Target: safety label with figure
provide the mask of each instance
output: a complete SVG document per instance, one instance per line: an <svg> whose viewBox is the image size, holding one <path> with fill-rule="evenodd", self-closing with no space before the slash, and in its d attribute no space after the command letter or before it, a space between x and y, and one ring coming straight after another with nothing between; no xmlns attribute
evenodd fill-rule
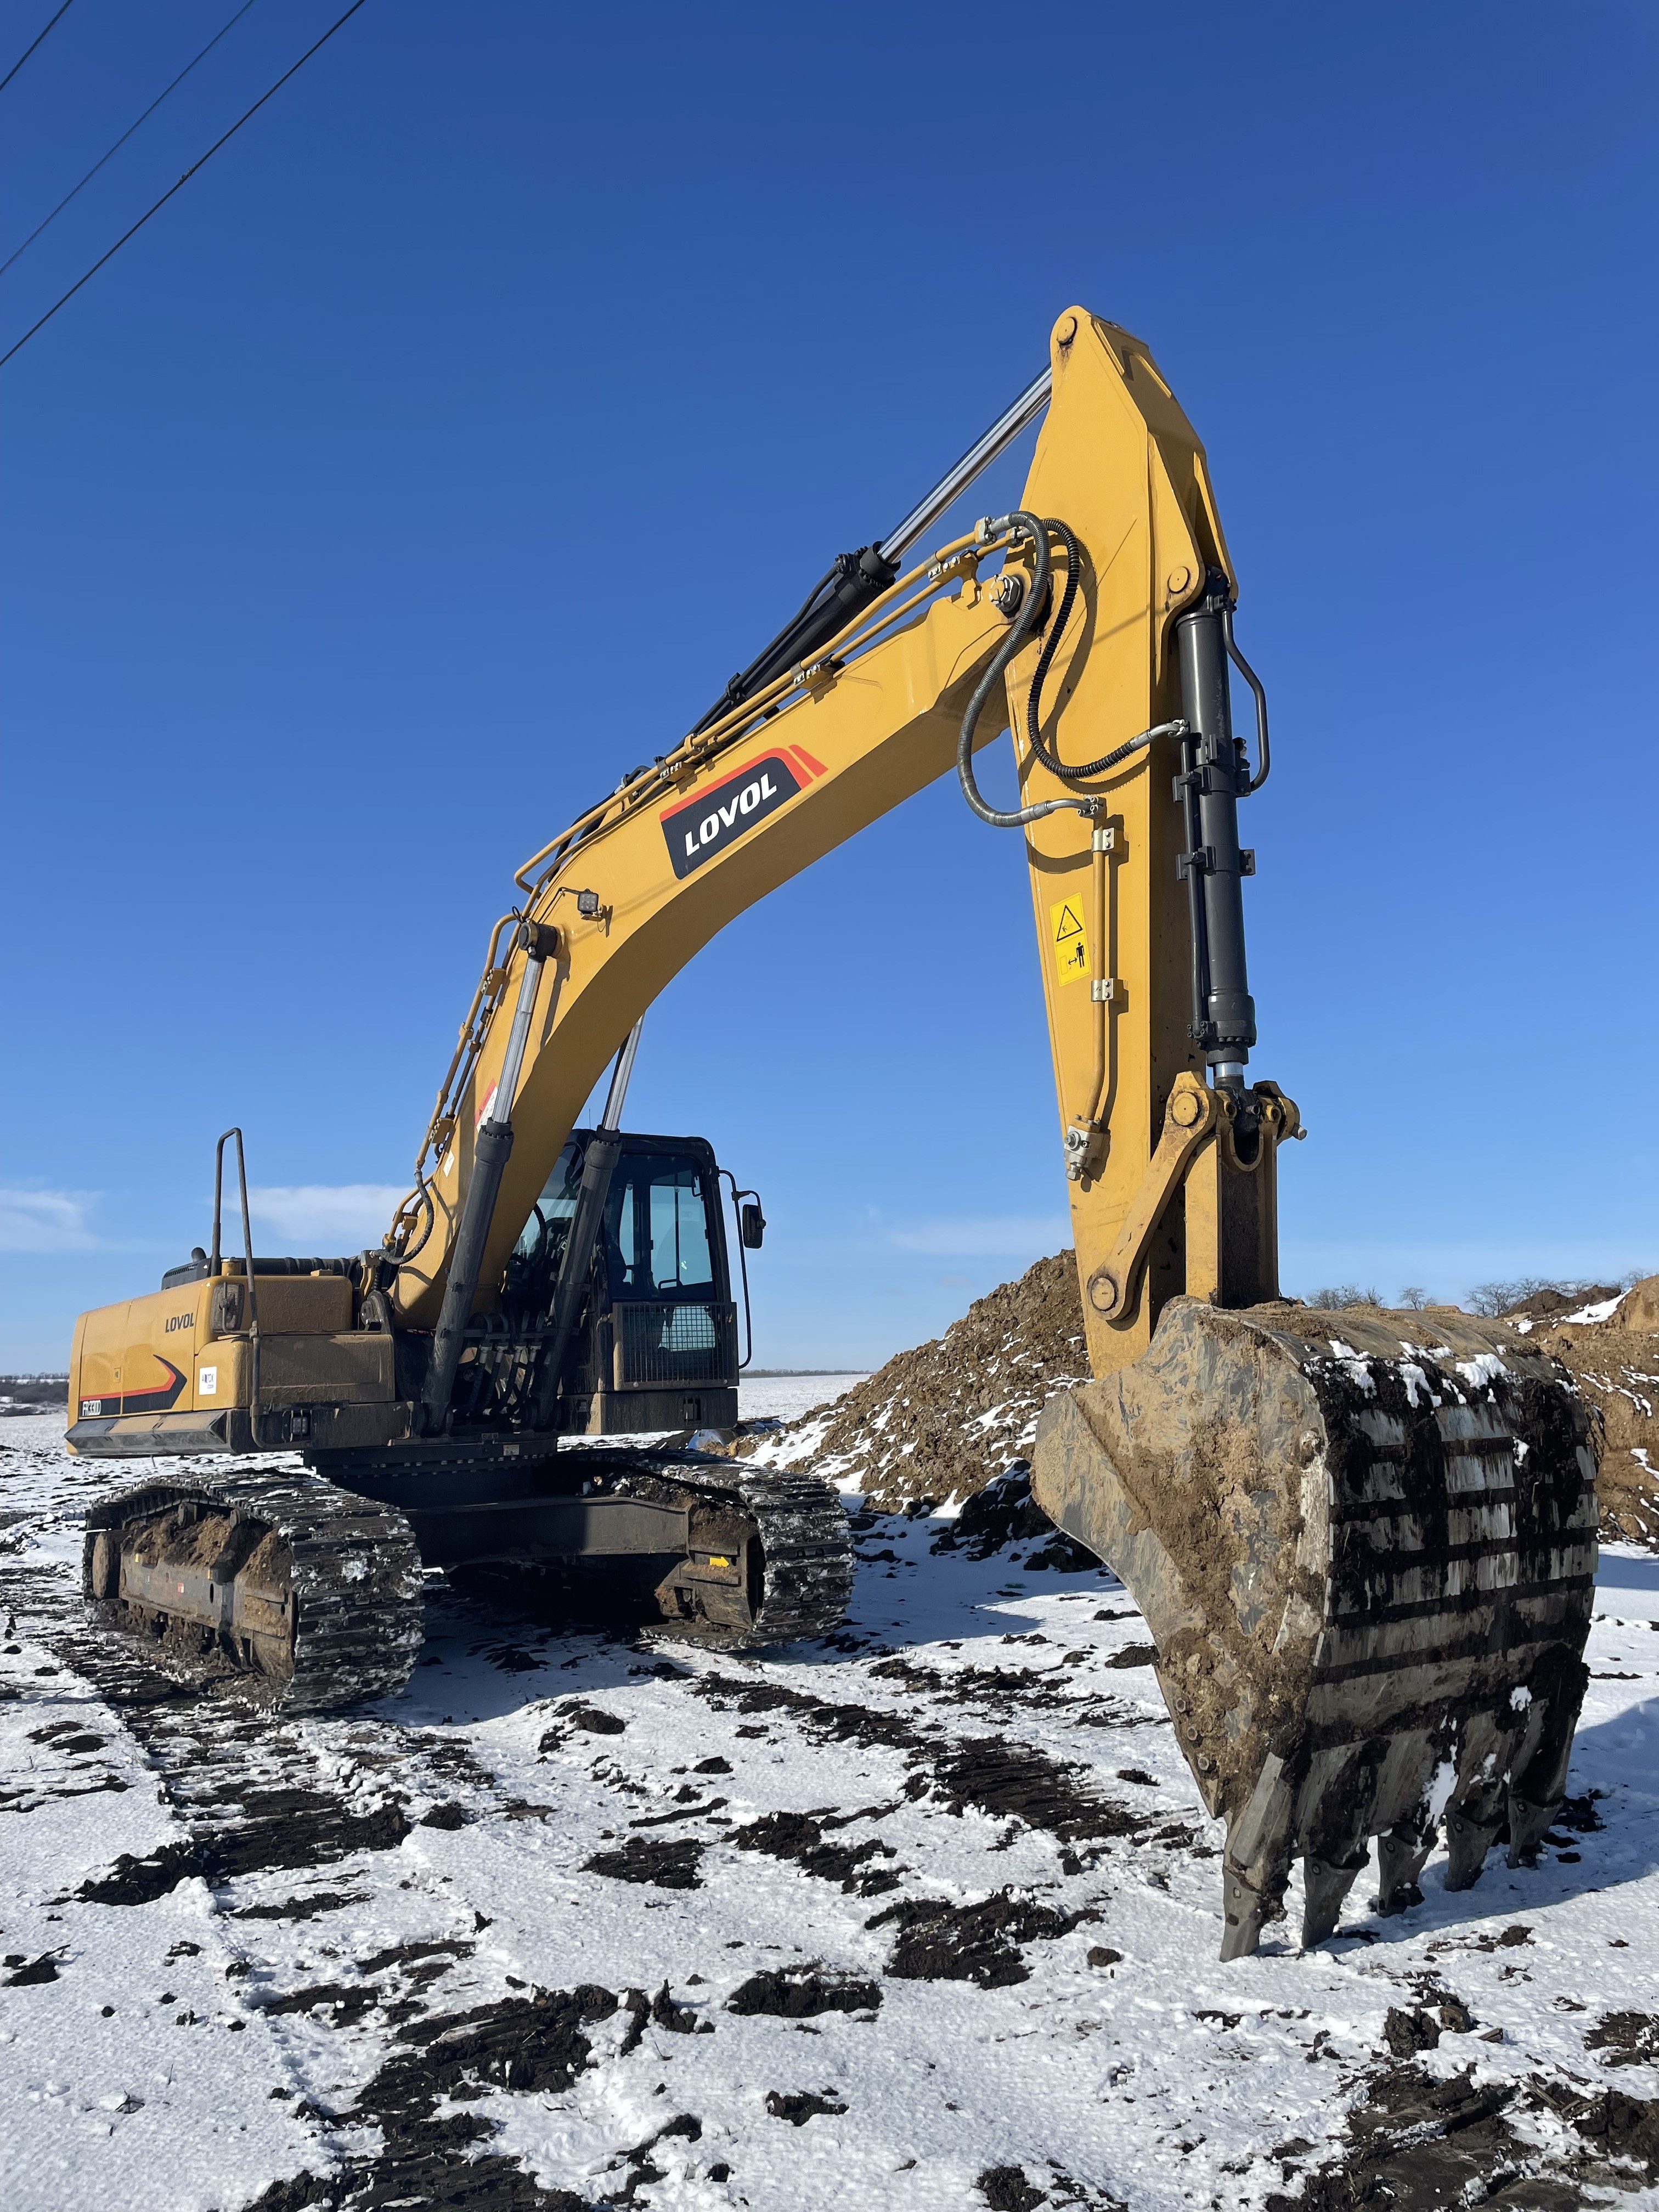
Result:
<svg viewBox="0 0 1659 2212"><path fill-rule="evenodd" d="M1080 901L1070 897L1050 904L1050 939L1059 982L1062 984L1090 976L1091 966L1087 937Z"/></svg>

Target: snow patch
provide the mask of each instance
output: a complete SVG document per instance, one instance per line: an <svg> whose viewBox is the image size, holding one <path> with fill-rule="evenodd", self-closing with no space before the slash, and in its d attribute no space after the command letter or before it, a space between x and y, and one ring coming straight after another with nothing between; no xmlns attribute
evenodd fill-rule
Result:
<svg viewBox="0 0 1659 2212"><path fill-rule="evenodd" d="M1340 1339L1328 1340L1334 1356L1343 1364L1354 1382L1369 1396L1375 1396L1376 1386L1368 1363L1357 1350Z"/></svg>
<svg viewBox="0 0 1659 2212"><path fill-rule="evenodd" d="M1450 1797L1456 1781L1456 1766L1454 1761L1446 1759L1440 1763L1429 1786L1426 1800L1426 1808L1429 1818L1436 1822L1440 1819Z"/></svg>
<svg viewBox="0 0 1659 2212"><path fill-rule="evenodd" d="M1458 1373L1474 1387L1492 1386L1501 1378L1506 1378L1510 1372L1498 1354L1491 1352L1480 1352L1469 1360L1459 1360L1455 1363Z"/></svg>
<svg viewBox="0 0 1659 2212"><path fill-rule="evenodd" d="M1401 1370L1407 1390L1408 1403L1414 1409L1419 1402L1419 1393L1420 1389L1425 1403L1437 1407L1443 1401L1431 1387L1425 1372L1421 1366L1412 1361L1402 1361Z"/></svg>

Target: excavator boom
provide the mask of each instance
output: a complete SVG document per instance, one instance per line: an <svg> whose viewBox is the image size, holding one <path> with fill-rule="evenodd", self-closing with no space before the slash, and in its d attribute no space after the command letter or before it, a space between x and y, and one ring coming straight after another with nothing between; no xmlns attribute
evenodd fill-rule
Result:
<svg viewBox="0 0 1659 2212"><path fill-rule="evenodd" d="M1182 1291L1238 1305L1276 1295L1275 1152L1298 1121L1278 1091L1247 1092L1241 1079L1255 1031L1243 961L1237 798L1266 773L1246 763L1227 714L1232 576L1201 447L1142 342L1076 309L1054 327L1044 420L1021 512L1064 519L1053 561L1007 516L933 551L800 660L730 688L746 696L652 767L637 771L518 872L523 906L497 927L482 985L427 1139L419 1188L396 1224L395 1310L404 1326L444 1329L443 1294L465 1219L480 1133L502 1119L502 1070L511 1070L513 1144L454 1306L461 1325L493 1283L583 1103L639 1017L724 924L957 763L966 713L990 672L1005 696L981 707L972 750L1009 726L1015 733L1026 843L1091 1364L1103 1374L1139 1356L1166 1299ZM1041 379L950 476L947 489L1037 407ZM887 562L915 516L872 552ZM1120 750L1122 757L1084 780L1075 769Z"/></svg>

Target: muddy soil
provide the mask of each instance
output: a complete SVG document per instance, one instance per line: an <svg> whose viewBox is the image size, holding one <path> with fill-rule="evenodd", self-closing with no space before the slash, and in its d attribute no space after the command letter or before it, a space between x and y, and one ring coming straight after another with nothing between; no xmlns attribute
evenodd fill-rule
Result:
<svg viewBox="0 0 1659 2212"><path fill-rule="evenodd" d="M862 1490L869 1504L890 1510L923 1497L937 1504L970 1498L1029 1452L1040 1410L1055 1390L1089 1376L1074 1257L1068 1250L1037 1262L1021 1277L977 1300L943 1337L898 1355L841 1399L829 1413L810 1413L773 1436L744 1439L739 1445L779 1464L818 1463L843 1487Z"/></svg>
<svg viewBox="0 0 1659 2212"><path fill-rule="evenodd" d="M1598 1486L1602 1535L1659 1547L1659 1278L1655 1276L1621 1296L1613 1289L1591 1290L1571 1300L1552 1291L1543 1291L1504 1319L1528 1345L1562 1360L1601 1421L1602 1445ZM1617 1298L1619 1303L1606 1320L1574 1322L1566 1312L1590 1310Z"/></svg>
<svg viewBox="0 0 1659 2212"><path fill-rule="evenodd" d="M704 1841L691 1838L665 1839L630 1837L620 1850L595 1854L584 1863L584 1869L617 1881L671 1890L686 1890L702 1887L697 1864L708 1846Z"/></svg>
<svg viewBox="0 0 1659 2212"><path fill-rule="evenodd" d="M765 2015L791 2019L810 2019L830 2012L854 2013L879 2009L883 1994L878 1983L844 1974L822 1972L816 1964L802 1967L762 1971L749 1978L731 1994L726 2009L740 2015Z"/></svg>
<svg viewBox="0 0 1659 2212"><path fill-rule="evenodd" d="M1659 2179L1659 2103L1608 2091L1586 2097L1569 2084L1535 2075L1530 2084L1474 2081L1471 2070L1437 2080L1413 2064L1402 2063L1371 2079L1364 2100L1348 2117L1344 2154L1308 2175L1297 2194L1273 2192L1266 2198L1267 2212L1350 2212L1361 2206L1388 2205L1393 2212L1443 2212L1443 2208L1478 2203L1528 2212L1575 2212ZM1286 2178L1295 2171L1297 2147L1285 2144Z"/></svg>
<svg viewBox="0 0 1659 2212"><path fill-rule="evenodd" d="M765 2109L775 2118L799 2128L813 2118L823 2115L842 2115L848 2109L846 2104L811 2092L785 2093L774 2090L766 2093Z"/></svg>
<svg viewBox="0 0 1659 2212"><path fill-rule="evenodd" d="M855 1842L826 1841L825 1828L845 1826L844 1821L831 1819L827 1810L820 1818L805 1813L776 1812L732 1831L730 1841L738 1848L762 1852L772 1857L790 1860L813 1878L836 1882L844 1893L871 1896L897 1887L900 1874L878 1864L872 1868L867 1863L896 1857L895 1850L876 1836Z"/></svg>
<svg viewBox="0 0 1659 2212"><path fill-rule="evenodd" d="M1659 2063L1659 2016L1634 2010L1623 2010L1608 2014L1584 2037L1586 2049L1604 2051L1603 2063L1612 2067Z"/></svg>
<svg viewBox="0 0 1659 2212"><path fill-rule="evenodd" d="M933 1899L907 1900L873 1917L866 1924L872 1929L895 1926L898 1939L884 1969L894 1978L969 1981L988 1990L1027 1981L1031 1972L1018 1948L1024 1943L1054 1940L1068 1933L1079 1919L1005 1889L981 1901L959 1906Z"/></svg>
<svg viewBox="0 0 1659 2212"><path fill-rule="evenodd" d="M996 1819L1011 1819L1042 1830L1067 1843L1141 1834L1158 1824L1146 1814L1107 1799L1084 1779L1086 1769L1055 1760L1035 1747L1013 1744L1002 1738L970 1738L962 1741L939 1760L933 1791L957 1814L970 1806Z"/></svg>
<svg viewBox="0 0 1659 2212"><path fill-rule="evenodd" d="M588 2212L590 2199L563 2190L544 2191L510 2158L475 2152L495 2131L494 2123L474 2112L438 2113L440 2105L475 2104L496 2089L559 2094L587 2066L593 2045L585 2029L625 2009L636 2041L646 2015L645 2000L636 1990L622 1996L596 1985L568 1991L546 1991L422 2021L402 2029L396 2040L404 2047L382 2066L347 2108L314 2117L331 2130L378 2127L381 2147L371 2154L348 2153L321 2177L307 2170L263 2193L248 2212L295 2212L325 2203L348 2212L396 2204L507 2208L508 2212ZM301 2010L299 1992L268 2010Z"/></svg>
<svg viewBox="0 0 1659 2212"><path fill-rule="evenodd" d="M388 1805L359 1815L318 1792L291 1789L263 1793L249 1791L241 1797L238 1809L253 1817L216 1827L185 1844L167 1845L143 1858L120 1853L108 1875L88 1880L75 1893L78 1902L124 1905L143 1905L170 1893L182 1881L198 1876L214 1887L242 1875L265 1869L301 1869L362 1850L394 1850L409 1833L410 1824L399 1808Z"/></svg>

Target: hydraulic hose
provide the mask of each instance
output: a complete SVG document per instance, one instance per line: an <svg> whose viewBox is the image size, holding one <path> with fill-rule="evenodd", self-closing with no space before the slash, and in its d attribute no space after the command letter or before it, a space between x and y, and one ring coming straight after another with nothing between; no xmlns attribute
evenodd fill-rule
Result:
<svg viewBox="0 0 1659 2212"><path fill-rule="evenodd" d="M1058 610L1049 628L1031 683L1027 702L1026 733L1030 749L1044 767L1060 781L1077 781L1103 775L1162 735L1184 735L1186 725L1179 720L1146 730L1094 761L1078 764L1065 764L1044 743L1040 728L1042 693L1051 664L1060 643L1075 599L1082 562L1081 549L1066 524L1051 517L1043 526L1060 541L1066 556L1066 580Z"/></svg>
<svg viewBox="0 0 1659 2212"><path fill-rule="evenodd" d="M1042 691L1076 599L1082 556L1075 537L1063 522L1016 511L989 526L993 532L1008 532L1031 540L1035 549L1034 574L1018 617L972 696L963 720L957 755L959 781L970 809L990 826L1014 828L1066 808L1092 815L1099 803L1095 797L1053 799L1008 812L992 808L979 792L972 773L971 757L976 723L993 687L1032 630L1042 610L1050 575L1049 533L1060 538L1066 555L1066 580L1032 678L1027 700L1026 735L1030 751L1057 780L1073 783L1103 774L1163 735L1184 736L1188 726L1180 719L1145 730L1093 762L1073 765L1062 763L1043 741L1040 729Z"/></svg>
<svg viewBox="0 0 1659 2212"><path fill-rule="evenodd" d="M1019 827L1061 810L1089 811L1094 802L1086 799L1059 798L1009 811L993 808L979 791L972 771L972 753L976 724L994 687L1001 681L1006 669L1030 634L1042 610L1051 571L1047 524L1025 511L1014 511L990 524L988 535L1008 534L1030 539L1034 550L1034 569L1030 586L1006 636L994 655L970 699L961 726L957 751L957 775L965 799L972 811L988 825L1000 828Z"/></svg>

